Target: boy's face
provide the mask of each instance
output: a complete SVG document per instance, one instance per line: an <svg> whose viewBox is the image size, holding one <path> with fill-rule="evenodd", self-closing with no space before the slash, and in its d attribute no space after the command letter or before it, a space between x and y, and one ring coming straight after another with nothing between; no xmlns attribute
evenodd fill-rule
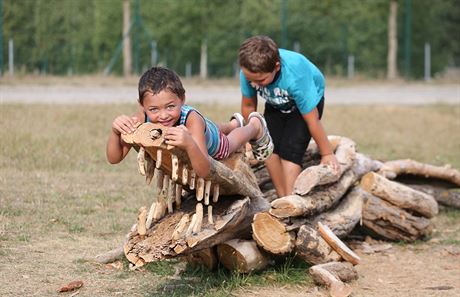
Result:
<svg viewBox="0 0 460 297"><path fill-rule="evenodd" d="M184 99L180 98L175 94L167 90L164 90L154 96L151 92L146 92L143 99L143 104L142 106L145 112L152 123L158 123L168 127L172 127L179 120L181 112L181 107L184 103Z"/></svg>
<svg viewBox="0 0 460 297"><path fill-rule="evenodd" d="M272 83L276 74L280 69L280 64L278 61L275 66L275 68L272 72L268 72L258 73L252 72L247 69L243 67L242 66L242 71L247 80L256 85L260 87L264 87Z"/></svg>

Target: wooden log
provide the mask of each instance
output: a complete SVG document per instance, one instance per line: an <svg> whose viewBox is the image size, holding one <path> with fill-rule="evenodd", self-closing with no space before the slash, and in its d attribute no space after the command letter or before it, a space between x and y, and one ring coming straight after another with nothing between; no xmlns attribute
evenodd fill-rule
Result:
<svg viewBox="0 0 460 297"><path fill-rule="evenodd" d="M352 169L358 180L362 178L363 176L369 172L375 172L379 171L382 167L383 163L377 160L375 160L366 155L360 153L356 153L354 163Z"/></svg>
<svg viewBox="0 0 460 297"><path fill-rule="evenodd" d="M252 240L231 239L233 240L228 241L217 246L217 252L219 260L227 269L241 273L247 273L265 268L269 263L268 259L258 248L256 243Z"/></svg>
<svg viewBox="0 0 460 297"><path fill-rule="evenodd" d="M313 264L318 264L325 263L333 261L340 261L342 258L321 236L317 230L310 226L306 225L302 225L297 233L297 237L295 241L295 251L297 256L302 259L308 263Z"/></svg>
<svg viewBox="0 0 460 297"><path fill-rule="evenodd" d="M294 194L303 195L307 194L314 186L329 184L335 182L341 177L341 175L351 167L354 161L356 152L356 144L351 140L342 136L336 147L335 154L340 167L340 171L335 171L329 166L322 164L315 166L308 167L298 176L294 185Z"/></svg>
<svg viewBox="0 0 460 297"><path fill-rule="evenodd" d="M332 263L321 264L313 266L308 270L316 283L330 288L330 295L334 297L344 297L349 296L352 292L352 288L348 285L343 283L343 281L349 281L357 278L357 273L353 266L349 264L350 268L344 265L348 263L340 262L330 262ZM340 279L339 272L343 278L348 280Z"/></svg>
<svg viewBox="0 0 460 297"><path fill-rule="evenodd" d="M414 160L408 159L403 160L396 160L385 162L379 173L390 179L394 179L395 177L403 174L407 174L421 176L427 178L434 178L444 180L452 183L460 187L460 171L451 167L450 165L440 166L436 166L428 164L421 163Z"/></svg>
<svg viewBox="0 0 460 297"><path fill-rule="evenodd" d="M316 189L305 196L293 195L280 198L271 202L270 214L279 218L283 218L299 216L307 216L322 212L330 208L339 201L340 198L345 194L348 189L356 180L356 178L352 170L348 170L346 173L344 173L340 180L329 186Z"/></svg>
<svg viewBox="0 0 460 297"><path fill-rule="evenodd" d="M322 164L318 165L309 167L302 171L295 181L293 193L299 195L304 195L311 191L310 190L316 186L321 185L332 183L336 181L340 178L340 172L334 170L331 166Z"/></svg>
<svg viewBox="0 0 460 297"><path fill-rule="evenodd" d="M362 216L363 218L363 225L374 232L381 237L389 240L400 241L398 240L408 241L412 241L423 238L430 234L432 230L432 225L429 219L413 215L390 203L373 195L370 195L368 200L364 203Z"/></svg>
<svg viewBox="0 0 460 297"><path fill-rule="evenodd" d="M324 225L320 222L318 222L318 226L319 232L325 241L339 254L347 261L355 265L359 264L361 258L357 255L342 242L328 227Z"/></svg>
<svg viewBox="0 0 460 297"><path fill-rule="evenodd" d="M382 176L372 172L370 172L363 177L360 184L362 188L370 193L383 199L403 209L413 211L428 218L432 217L438 213L438 206L436 200L431 196L421 192L412 189L406 186L389 180Z"/></svg>
<svg viewBox="0 0 460 297"><path fill-rule="evenodd" d="M268 210L270 205L265 199L255 197L253 199L228 196L213 207L213 214L215 218L214 225L209 224L208 220L205 217L202 222L202 227L201 231L194 234L193 229L194 224L189 224L190 232L173 241L171 236L183 215L194 213L196 209L196 199L193 197L183 200L181 209L167 215L157 222L148 230L144 240L135 232L130 232L128 241L125 245L125 254L129 256L128 260L134 263L140 259L146 263L183 255L187 255L196 251L214 246L227 241L236 237L241 238L250 238L251 224L254 214Z"/></svg>
<svg viewBox="0 0 460 297"><path fill-rule="evenodd" d="M333 261L335 262L330 262L313 266L309 268L309 272L313 275L312 271L313 272L320 268L325 270L329 272L335 276L339 280L345 282L349 282L358 279L358 274L356 269L351 263L347 262L339 262ZM327 283L319 282L324 285L327 285ZM315 281L316 282L315 277L313 277Z"/></svg>
<svg viewBox="0 0 460 297"><path fill-rule="evenodd" d="M247 196L251 198L256 197L262 198L263 194L258 187L256 177L248 165L243 158L243 152L239 152L233 154L228 158L220 162L210 158L211 164L210 174L205 178L215 184L219 184L220 195L236 195ZM155 160L157 168L161 168L167 175L171 176L173 169L173 159L171 155L176 155L178 160L182 164L182 168L186 167L191 168L191 163L185 151L176 147L165 144L163 135L166 128L160 124L144 123L137 128L132 134L122 135L122 139L127 143L144 148L151 158ZM189 175L190 180L188 185L183 184L181 179L177 181L182 183L184 187L191 190L195 188L195 182L196 174L192 169ZM153 138L152 131L158 132ZM175 172L180 170L175 167Z"/></svg>
<svg viewBox="0 0 460 297"><path fill-rule="evenodd" d="M213 270L217 267L218 260L217 259L216 251L214 247L210 248L207 248L197 251L186 256L186 260L190 265L195 266L203 266L212 271Z"/></svg>
<svg viewBox="0 0 460 297"><path fill-rule="evenodd" d="M325 186L320 186L315 188L306 195L302 196L296 195L292 195L273 200L271 203L272 207L270 213L275 216L281 218L304 216L308 216L323 212L334 206L348 190L351 185L368 172L378 170L381 166L380 162L373 160L366 156L358 153L354 158L354 162L350 169L341 176L340 180L332 184Z"/></svg>
<svg viewBox="0 0 460 297"><path fill-rule="evenodd" d="M329 227L336 236L343 238L349 234L360 221L362 217L362 211L363 203L368 199L370 194L360 188L360 187L356 186L351 190L341 200L337 207L326 212L322 213L311 220L311 225L316 226L318 222L320 222Z"/></svg>
<svg viewBox="0 0 460 297"><path fill-rule="evenodd" d="M285 225L270 214L265 212L260 212L262 213L257 213L254 217L252 225L252 235L254 239L260 247L269 252L273 254L282 254L290 252L293 249L295 236L293 232L288 232Z"/></svg>
<svg viewBox="0 0 460 297"><path fill-rule="evenodd" d="M460 189L447 189L435 186L428 185L412 184L405 184L413 189L424 193L434 197L437 202L442 205L453 208L460 209Z"/></svg>

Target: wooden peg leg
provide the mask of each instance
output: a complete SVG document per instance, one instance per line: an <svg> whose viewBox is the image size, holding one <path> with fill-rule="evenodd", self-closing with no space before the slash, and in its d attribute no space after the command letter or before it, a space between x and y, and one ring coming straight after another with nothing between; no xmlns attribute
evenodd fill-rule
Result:
<svg viewBox="0 0 460 297"><path fill-rule="evenodd" d="M184 166L182 170L182 183L184 186L188 184L188 175L189 177L187 166Z"/></svg>
<svg viewBox="0 0 460 297"><path fill-rule="evenodd" d="M178 180L179 172L179 161L177 155L173 154L171 154L172 170L171 174L171 178L173 181L177 181Z"/></svg>
<svg viewBox="0 0 460 297"><path fill-rule="evenodd" d="M175 193L175 198L176 208L179 209L181 205L182 189L183 188L181 184L176 184Z"/></svg>
<svg viewBox="0 0 460 297"><path fill-rule="evenodd" d="M141 146L137 155L137 158L138 170L141 175L145 176L146 172L145 171L145 149L142 147Z"/></svg>
<svg viewBox="0 0 460 297"><path fill-rule="evenodd" d="M203 215L203 206L201 203L197 203L196 206L196 214L197 218L194 226L193 227L193 233L197 233L201 231Z"/></svg>
<svg viewBox="0 0 460 297"><path fill-rule="evenodd" d="M157 155L156 164L156 168L160 168L161 167L162 159L162 151L161 149L157 149L157 153L156 151Z"/></svg>
<svg viewBox="0 0 460 297"><path fill-rule="evenodd" d="M219 194L219 184L215 184L213 190L213 202L216 203L218 202Z"/></svg>
<svg viewBox="0 0 460 297"><path fill-rule="evenodd" d="M196 189L195 188L196 173L193 169L191 170L190 171L190 182L189 186L190 190Z"/></svg>
<svg viewBox="0 0 460 297"><path fill-rule="evenodd" d="M173 180L171 179L169 179L168 191L167 195L167 199L168 213L172 213L173 211L173 203L175 200L175 184Z"/></svg>
<svg viewBox="0 0 460 297"><path fill-rule="evenodd" d="M205 205L209 205L210 192L211 188L211 181L207 181L205 182L204 199L204 203Z"/></svg>
<svg viewBox="0 0 460 297"><path fill-rule="evenodd" d="M208 207L208 222L211 226L212 225L214 224L213 217L213 207L214 206L210 205Z"/></svg>

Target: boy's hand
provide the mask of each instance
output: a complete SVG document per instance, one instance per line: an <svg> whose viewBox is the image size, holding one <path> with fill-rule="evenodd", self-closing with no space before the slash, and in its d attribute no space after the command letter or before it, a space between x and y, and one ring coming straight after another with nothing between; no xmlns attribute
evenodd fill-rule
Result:
<svg viewBox="0 0 460 297"><path fill-rule="evenodd" d="M190 133L187 128L183 125L182 125L175 127L171 127L166 130L164 138L166 144L173 145L183 149L186 149L189 144L193 141L193 139Z"/></svg>
<svg viewBox="0 0 460 297"><path fill-rule="evenodd" d="M338 174L340 173L340 166L336 157L334 154L329 154L321 157L321 164L324 164L332 167L334 171Z"/></svg>
<svg viewBox="0 0 460 297"><path fill-rule="evenodd" d="M130 134L135 131L135 130L140 124L139 120L135 117L130 117L125 115L121 115L114 119L114 120L112 124L112 130L115 134L119 135L124 134Z"/></svg>

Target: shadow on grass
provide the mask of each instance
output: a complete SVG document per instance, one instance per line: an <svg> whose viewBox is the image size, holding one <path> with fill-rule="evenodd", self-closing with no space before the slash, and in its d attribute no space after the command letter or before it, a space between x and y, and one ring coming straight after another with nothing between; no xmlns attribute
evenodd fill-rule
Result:
<svg viewBox="0 0 460 297"><path fill-rule="evenodd" d="M146 296L227 296L231 295L233 291L246 287L269 286L274 286L278 287L284 285L309 286L313 284L312 280L308 272L309 266L302 260L298 259L293 256L288 257L277 261L263 271L241 274L227 270L224 266L219 265L215 270L211 271L204 267L187 265L182 273L178 277L173 276L174 268L173 266L178 264L178 261L162 262L151 263L146 266L147 270L157 275L162 276L162 281L155 287L150 289Z"/></svg>

